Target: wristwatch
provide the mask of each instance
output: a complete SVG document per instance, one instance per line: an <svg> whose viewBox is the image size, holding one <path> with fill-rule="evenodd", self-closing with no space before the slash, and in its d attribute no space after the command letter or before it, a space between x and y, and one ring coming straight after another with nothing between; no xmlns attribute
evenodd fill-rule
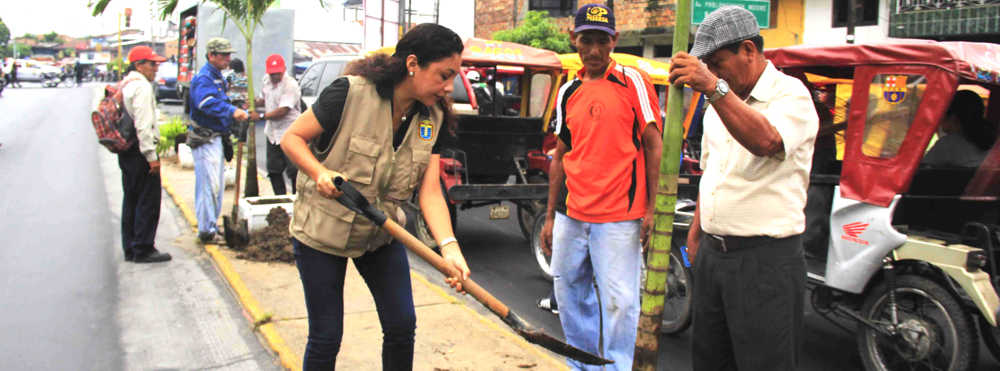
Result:
<svg viewBox="0 0 1000 371"><path fill-rule="evenodd" d="M715 87L715 91L708 97L708 101L710 104L720 99L726 95L730 92L730 88L727 82L721 78L717 79L717 83Z"/></svg>

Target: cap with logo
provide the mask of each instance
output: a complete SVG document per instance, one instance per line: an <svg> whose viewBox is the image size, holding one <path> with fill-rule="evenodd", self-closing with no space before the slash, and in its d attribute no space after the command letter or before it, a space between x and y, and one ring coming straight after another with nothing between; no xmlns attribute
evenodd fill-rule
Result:
<svg viewBox="0 0 1000 371"><path fill-rule="evenodd" d="M706 16L696 32L694 44L691 50L690 54L698 58L706 57L723 47L759 35L759 27L755 16L748 10L740 6L725 6L717 9Z"/></svg>
<svg viewBox="0 0 1000 371"><path fill-rule="evenodd" d="M206 45L207 53L217 53L217 54L234 53L235 51L231 44L227 39L220 37L214 37L209 39Z"/></svg>
<svg viewBox="0 0 1000 371"><path fill-rule="evenodd" d="M286 69L284 60L282 56L278 54L273 54L268 56L266 60L266 74L279 73L283 73Z"/></svg>
<svg viewBox="0 0 1000 371"><path fill-rule="evenodd" d="M146 60L157 62L161 62L166 61L166 58L158 55L149 47L140 45L135 47L130 50L127 57L130 63Z"/></svg>
<svg viewBox="0 0 1000 371"><path fill-rule="evenodd" d="M575 18L574 33L577 33L588 30L597 30L605 32L611 35L615 35L615 20L614 15L611 9L603 5L597 4L588 4L578 9Z"/></svg>

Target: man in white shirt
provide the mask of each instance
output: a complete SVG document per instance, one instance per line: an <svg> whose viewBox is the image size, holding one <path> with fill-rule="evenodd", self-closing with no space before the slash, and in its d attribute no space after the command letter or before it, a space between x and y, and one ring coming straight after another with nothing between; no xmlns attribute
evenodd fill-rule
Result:
<svg viewBox="0 0 1000 371"><path fill-rule="evenodd" d="M141 263L162 262L172 260L169 254L160 252L153 246L160 213L161 191L160 165L156 148L160 137L157 123L155 95L150 81L154 80L159 64L166 59L154 53L152 49L146 46L137 46L128 53L129 65L127 74L122 83L122 94L125 111L132 118L136 130L137 144L125 151L118 154L119 165L122 172L123 191L122 216L122 243L126 261Z"/></svg>
<svg viewBox="0 0 1000 371"><path fill-rule="evenodd" d="M289 177L292 187L291 191L295 194L295 184L297 169L280 148L280 142L285 132L301 113L299 104L301 96L300 88L296 81L285 73L286 69L283 57L277 54L273 54L266 59L266 68L267 76L263 78L260 97L256 101L256 107L264 106L264 110L251 113L250 118L260 120L268 120L265 127L265 134L267 138L267 149L266 166L271 184L275 195L282 195L286 193L285 174Z"/></svg>
<svg viewBox="0 0 1000 371"><path fill-rule="evenodd" d="M698 204L687 240L689 254L696 256L693 268L695 289L693 296L692 366L694 370L797 370L803 331L803 308L806 276L801 237L805 227L804 211L818 118L808 90L800 81L777 70L763 55L763 43L755 17L743 7L721 7L708 15L699 28L690 54L681 52L672 59L670 83L682 83L706 94L711 105L705 114L701 164L704 171L700 183Z"/></svg>

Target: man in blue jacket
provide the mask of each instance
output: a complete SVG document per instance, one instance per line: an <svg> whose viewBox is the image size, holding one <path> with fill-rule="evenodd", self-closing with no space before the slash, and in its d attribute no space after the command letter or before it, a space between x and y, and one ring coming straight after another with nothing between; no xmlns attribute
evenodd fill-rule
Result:
<svg viewBox="0 0 1000 371"><path fill-rule="evenodd" d="M224 240L216 224L221 211L224 187L224 167L223 140L229 140L230 127L234 120L246 121L248 117L247 112L234 106L226 95L227 87L220 71L227 68L234 50L228 40L216 37L208 40L206 58L208 62L191 81L191 89L190 100L192 124L189 128L188 141L193 153L196 177L195 206L200 240L205 243L223 244Z"/></svg>

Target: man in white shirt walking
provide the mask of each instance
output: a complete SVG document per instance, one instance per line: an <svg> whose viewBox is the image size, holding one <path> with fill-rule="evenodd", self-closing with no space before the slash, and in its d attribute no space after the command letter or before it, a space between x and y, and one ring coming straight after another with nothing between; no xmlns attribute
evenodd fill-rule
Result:
<svg viewBox="0 0 1000 371"><path fill-rule="evenodd" d="M801 236L805 228L804 208L818 120L809 92L802 82L777 70L763 55L763 42L755 16L743 7L721 7L708 15L699 28L690 54L681 52L672 59L670 82L685 84L706 95L711 105L705 113L701 163L704 173L700 181L698 203L687 241L689 254L697 254L693 264L695 290L692 297L693 330L692 335L692 366L695 371L736 370L797 371L803 332L803 310L806 276Z"/></svg>
<svg viewBox="0 0 1000 371"><path fill-rule="evenodd" d="M122 220L122 244L126 261L141 263L163 262L171 260L171 255L156 250L154 243L160 212L161 192L160 164L156 148L160 137L157 124L155 95L150 81L154 79L160 62L166 60L147 46L137 46L130 51L128 72L122 83L123 104L127 114L132 118L136 131L137 143L127 150L118 154L119 165L122 172L123 189Z"/></svg>
<svg viewBox="0 0 1000 371"><path fill-rule="evenodd" d="M264 76L260 96L256 101L257 110L263 105L264 110L250 113L251 119L262 120L266 119L265 133L267 141L266 169L275 195L282 195L286 193L286 186L284 176L287 175L291 182L291 192L295 194L295 185L297 170L294 164L290 162L280 147L281 139L285 132L301 113L299 104L301 95L299 86L295 80L286 74L285 62L281 55L273 54L266 59L266 68L267 76Z"/></svg>

